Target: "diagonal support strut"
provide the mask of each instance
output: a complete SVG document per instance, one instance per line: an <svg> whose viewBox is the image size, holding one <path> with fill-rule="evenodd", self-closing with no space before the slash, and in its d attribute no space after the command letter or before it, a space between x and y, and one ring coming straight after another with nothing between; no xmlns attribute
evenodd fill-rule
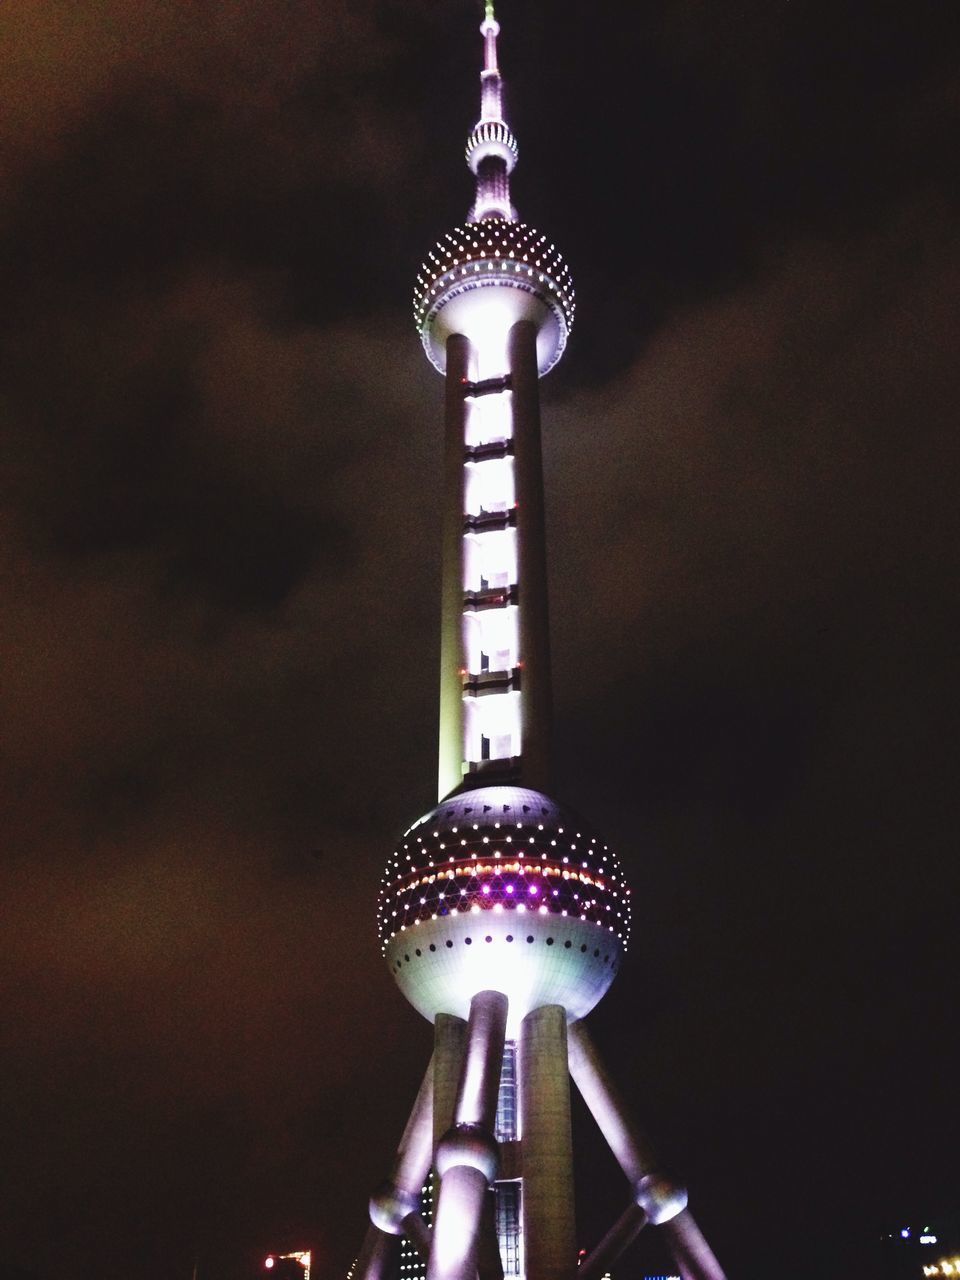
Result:
<svg viewBox="0 0 960 1280"><path fill-rule="evenodd" d="M610 1148L630 1183L635 1202L651 1224L660 1227L684 1280L725 1280L724 1273L688 1210L686 1190L672 1182L662 1171L652 1144L633 1119L623 1099L605 1068L581 1020L568 1028L568 1046L570 1073Z"/></svg>

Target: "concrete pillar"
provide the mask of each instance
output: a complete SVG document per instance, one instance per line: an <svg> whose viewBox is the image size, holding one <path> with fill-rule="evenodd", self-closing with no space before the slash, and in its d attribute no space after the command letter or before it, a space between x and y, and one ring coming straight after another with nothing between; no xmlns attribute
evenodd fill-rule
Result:
<svg viewBox="0 0 960 1280"><path fill-rule="evenodd" d="M486 1193L481 1214L480 1231L478 1242L477 1260L478 1280L505 1280L496 1229L496 1209L495 1190L491 1187Z"/></svg>
<svg viewBox="0 0 960 1280"><path fill-rule="evenodd" d="M458 1085L463 1061L467 1025L465 1021L452 1015L440 1013L435 1017L434 1028L433 1082L434 1117L433 1124L433 1142L434 1150L454 1122L454 1117Z"/></svg>
<svg viewBox="0 0 960 1280"><path fill-rule="evenodd" d="M517 527L520 660L522 664L521 691L521 784L549 792L552 713L545 527L539 405L539 378L536 328L531 321L520 321L510 330L508 352L512 393L514 458L517 508Z"/></svg>
<svg viewBox="0 0 960 1280"><path fill-rule="evenodd" d="M521 1144L523 1170L521 1204L526 1280L569 1280L575 1274L577 1257L574 1196L572 1142L565 1010L560 1005L544 1006L528 1014L521 1025L519 1065Z"/></svg>
<svg viewBox="0 0 960 1280"><path fill-rule="evenodd" d="M442 799L462 784L462 765L465 757L462 670L463 664L462 625L464 586L463 548L464 500L464 456L467 406L463 389L469 375L471 351L467 337L453 334L446 343L445 415L443 473L440 695L438 798Z"/></svg>

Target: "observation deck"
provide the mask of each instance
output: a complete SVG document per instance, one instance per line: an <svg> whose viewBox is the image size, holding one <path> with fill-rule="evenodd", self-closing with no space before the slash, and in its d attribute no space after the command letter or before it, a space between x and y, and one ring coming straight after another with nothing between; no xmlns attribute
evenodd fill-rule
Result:
<svg viewBox="0 0 960 1280"><path fill-rule="evenodd" d="M485 351L504 345L510 327L522 319L532 320L537 328L537 358L540 377L550 370L562 355L575 314L575 297L570 271L556 247L542 233L524 223L494 218L458 227L445 235L428 255L419 272L414 295L414 316L427 356L440 373L446 372L446 340L453 334L464 334L477 349Z"/></svg>

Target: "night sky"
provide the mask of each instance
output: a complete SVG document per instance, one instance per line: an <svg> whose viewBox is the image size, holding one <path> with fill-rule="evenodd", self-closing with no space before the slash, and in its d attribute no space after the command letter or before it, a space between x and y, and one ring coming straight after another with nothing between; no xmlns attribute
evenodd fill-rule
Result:
<svg viewBox="0 0 960 1280"><path fill-rule="evenodd" d="M191 1280L248 1280L267 1249L312 1246L319 1278L342 1277L363 1236L368 1191L386 1172L430 1050L430 1026L403 1002L378 954L373 917L378 878L395 836L434 801L442 383L423 356L410 316L418 262L471 203L462 145L478 113L479 10L470 0L16 1L0 7L0 505L3 600L0 616L0 1263L49 1280ZM957 579L958 23L955 4L764 0L593 5L500 0L501 59L521 155L512 190L522 217L557 240L578 285L578 317L563 364L542 383L557 724L555 793L590 817L621 853L634 888L634 939L620 978L590 1021L614 1072L691 1194L691 1207L733 1280L864 1276L881 1229L954 1210L960 1200L957 1062L956 635L947 615ZM579 1112L582 1244L589 1248L627 1202L619 1171ZM657 1241L642 1237L617 1280L666 1268Z"/></svg>

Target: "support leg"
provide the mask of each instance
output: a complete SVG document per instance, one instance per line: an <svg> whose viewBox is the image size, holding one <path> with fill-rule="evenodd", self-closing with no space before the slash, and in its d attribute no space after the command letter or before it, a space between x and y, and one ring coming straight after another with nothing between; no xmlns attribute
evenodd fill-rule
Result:
<svg viewBox="0 0 960 1280"><path fill-rule="evenodd" d="M434 1026L434 1046L433 1063L434 1081L433 1148L435 1153L443 1137L455 1122L456 1099L466 1043L467 1023L461 1018L441 1013L436 1016Z"/></svg>
<svg viewBox="0 0 960 1280"><path fill-rule="evenodd" d="M706 1240L688 1210L684 1210L664 1225L663 1230L678 1268L684 1280L723 1280L723 1273Z"/></svg>
<svg viewBox="0 0 960 1280"><path fill-rule="evenodd" d="M401 1241L399 1236L385 1234L372 1224L369 1224L354 1271L355 1280L396 1280L399 1276L399 1264Z"/></svg>
<svg viewBox="0 0 960 1280"><path fill-rule="evenodd" d="M646 1213L637 1205L632 1202L599 1243L583 1261L577 1271L577 1280L599 1280L634 1241L647 1222Z"/></svg>
<svg viewBox="0 0 960 1280"><path fill-rule="evenodd" d="M394 1273L401 1235L408 1234L415 1238L423 1224L419 1212L419 1193L429 1171L432 1157L433 1065L432 1060L423 1079L400 1143L390 1178L373 1193L370 1203L371 1222L358 1263L356 1274L357 1280L386 1280Z"/></svg>
<svg viewBox="0 0 960 1280"><path fill-rule="evenodd" d="M526 1280L572 1280L575 1271L576 1247L570 1093L565 1009L558 1005L547 1005L530 1012L521 1025L519 1066L522 1168L523 1175L521 1204Z"/></svg>
<svg viewBox="0 0 960 1280"><path fill-rule="evenodd" d="M497 1173L498 1153L493 1134L508 1005L507 998L499 992L485 991L473 996L467 1028L467 1043L457 1091L454 1124L441 1141L436 1152L436 1169L441 1178L426 1280L475 1280L477 1273L477 1246L485 1197Z"/></svg>
<svg viewBox="0 0 960 1280"><path fill-rule="evenodd" d="M725 1280L724 1273L688 1211L686 1190L672 1183L661 1171L651 1144L633 1120L623 1100L605 1069L582 1022L577 1022L568 1031L570 1073L612 1151L630 1183L636 1204L643 1209L650 1224L660 1226L685 1280Z"/></svg>
<svg viewBox="0 0 960 1280"><path fill-rule="evenodd" d="M505 1280L496 1229L495 1194L493 1190L488 1190L485 1194L481 1217L477 1259L478 1280Z"/></svg>

